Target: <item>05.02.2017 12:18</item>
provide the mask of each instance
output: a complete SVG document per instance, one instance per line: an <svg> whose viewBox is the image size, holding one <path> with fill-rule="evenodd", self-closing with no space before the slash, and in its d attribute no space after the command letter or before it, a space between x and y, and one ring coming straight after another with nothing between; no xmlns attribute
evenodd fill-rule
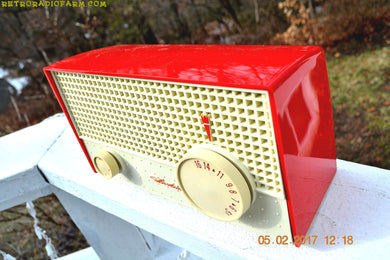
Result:
<svg viewBox="0 0 390 260"><path fill-rule="evenodd" d="M282 245L287 245L289 244L288 240L288 236L284 235L284 236L277 235L274 241L272 241L270 236L268 235L260 235L258 238L258 243L261 245L267 245L271 244ZM347 236L347 235L340 237L332 235L329 235L324 237L326 245L338 245L336 244L352 245L354 241L353 240L353 236ZM317 235L313 235L309 236L295 236L294 239L294 244L298 246L299 245L315 245L317 241L318 237Z"/></svg>

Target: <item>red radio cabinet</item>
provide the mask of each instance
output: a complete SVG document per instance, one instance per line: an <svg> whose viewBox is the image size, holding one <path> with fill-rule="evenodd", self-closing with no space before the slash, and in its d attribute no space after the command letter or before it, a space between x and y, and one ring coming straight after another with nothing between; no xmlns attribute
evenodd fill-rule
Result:
<svg viewBox="0 0 390 260"><path fill-rule="evenodd" d="M154 193L198 209L210 217L246 227L264 235L285 236L291 243L295 236L306 234L336 171L336 156L331 104L325 59L322 48L309 46L215 46L193 45L121 45L86 52L48 66L44 71L57 98L93 170L109 179L118 173L126 175L135 185Z"/></svg>

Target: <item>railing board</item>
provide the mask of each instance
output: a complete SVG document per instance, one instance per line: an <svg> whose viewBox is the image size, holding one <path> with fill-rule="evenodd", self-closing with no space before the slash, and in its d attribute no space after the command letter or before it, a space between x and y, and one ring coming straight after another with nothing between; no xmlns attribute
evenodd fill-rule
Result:
<svg viewBox="0 0 390 260"><path fill-rule="evenodd" d="M118 218L122 221L139 227L207 259L219 258L228 259L251 259L308 258L353 259L359 258L384 259L390 254L390 221L390 171L339 160L337 173L309 231L308 236L319 236L315 245L304 245L299 248L293 246L259 245L257 239L260 234L253 233L236 226L211 219L193 209L185 207L163 198L152 195L134 186L121 174L110 180L93 173L64 117L57 116L37 125L0 138L0 210L49 194L54 190L57 194L66 193ZM326 245L325 236L341 237L345 235L353 237L353 245L344 245L340 238L335 245ZM111 239L122 239L111 234Z"/></svg>
<svg viewBox="0 0 390 260"><path fill-rule="evenodd" d="M309 231L308 236L319 236L315 245L304 245L299 248L293 246L259 245L257 238L262 234L257 234L228 223L223 223L209 218L195 210L145 192L132 185L125 176L119 175L111 180L107 180L97 174L93 173L83 155L72 132L68 127L57 142L40 162L39 166L51 184L83 200L126 221L142 228L205 258L256 258L261 257L275 259L307 256L312 257L328 256L332 258L342 259L360 258L365 255L374 258L386 257L389 253L388 244L390 240L390 198L389 194L390 186L390 171L349 162L338 160L338 170L330 188ZM325 236L333 236L340 237L345 235L353 237L354 245L345 245L341 243L334 245L326 245ZM337 242L342 242L339 238Z"/></svg>
<svg viewBox="0 0 390 260"><path fill-rule="evenodd" d="M57 259L58 260L100 260L100 259L92 247L88 247L88 248L83 249L70 254L64 256Z"/></svg>
<svg viewBox="0 0 390 260"><path fill-rule="evenodd" d="M50 187L44 179L37 168L38 162L55 142L67 126L67 122L63 116L59 115L34 126L23 129L0 138L0 211L40 197L45 196L51 193Z"/></svg>

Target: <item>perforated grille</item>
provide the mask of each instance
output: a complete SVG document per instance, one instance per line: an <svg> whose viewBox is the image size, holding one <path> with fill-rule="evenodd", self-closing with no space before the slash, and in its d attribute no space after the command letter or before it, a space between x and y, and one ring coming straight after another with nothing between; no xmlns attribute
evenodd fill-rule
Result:
<svg viewBox="0 0 390 260"><path fill-rule="evenodd" d="M117 77L59 72L52 72L53 76L59 89L80 137L120 149L134 152L160 160L173 165L177 163L193 145L204 143L209 140L200 116L207 113L210 117L210 124L212 143L219 146L232 153L242 161L249 169L253 176L259 191L279 197L283 196L283 188L267 92L261 91L157 81Z"/></svg>

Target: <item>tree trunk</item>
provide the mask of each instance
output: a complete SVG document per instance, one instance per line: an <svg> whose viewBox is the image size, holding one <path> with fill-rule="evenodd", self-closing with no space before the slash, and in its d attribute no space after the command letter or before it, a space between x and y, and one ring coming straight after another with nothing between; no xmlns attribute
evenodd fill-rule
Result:
<svg viewBox="0 0 390 260"><path fill-rule="evenodd" d="M232 5L229 0L219 0L219 1L221 5L230 15L234 21L239 27L241 30L242 28L242 27L238 19L238 17Z"/></svg>
<svg viewBox="0 0 390 260"><path fill-rule="evenodd" d="M134 1L134 6L135 10L137 10L139 14L137 24L138 31L140 32L142 39L145 44L158 44L158 40L151 26L147 21L147 19L142 10L138 2L139 1Z"/></svg>
<svg viewBox="0 0 390 260"><path fill-rule="evenodd" d="M187 38L191 39L191 35L187 22L183 19L181 17L179 13L178 6L176 0L171 0L170 3L170 8L173 13L173 17L175 22L177 26L178 34L178 38Z"/></svg>

